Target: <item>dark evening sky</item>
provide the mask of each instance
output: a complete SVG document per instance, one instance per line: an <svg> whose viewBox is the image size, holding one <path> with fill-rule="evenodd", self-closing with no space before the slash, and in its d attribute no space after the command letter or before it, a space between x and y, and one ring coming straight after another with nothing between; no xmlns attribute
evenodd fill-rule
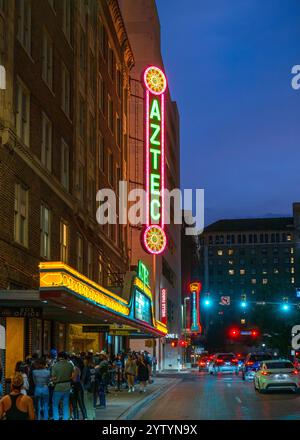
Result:
<svg viewBox="0 0 300 440"><path fill-rule="evenodd" d="M223 218L250 217L270 215L291 215L292 201L300 201L300 90L296 91L291 88L292 66L300 63L300 0L184 0L156 0L160 17L163 57L173 99L178 103L181 121L181 188L205 188L205 224Z"/></svg>

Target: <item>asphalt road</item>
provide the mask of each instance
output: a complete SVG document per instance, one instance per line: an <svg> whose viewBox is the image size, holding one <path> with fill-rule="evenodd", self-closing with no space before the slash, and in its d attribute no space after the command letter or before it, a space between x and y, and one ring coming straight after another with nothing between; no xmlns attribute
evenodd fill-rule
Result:
<svg viewBox="0 0 300 440"><path fill-rule="evenodd" d="M254 391L253 382L245 382L239 377L229 374L225 374L215 377L202 372L193 372L185 374L177 374L183 380L169 391L157 399L136 416L136 419L145 420L264 420L300 420L300 395L281 391L261 395Z"/></svg>

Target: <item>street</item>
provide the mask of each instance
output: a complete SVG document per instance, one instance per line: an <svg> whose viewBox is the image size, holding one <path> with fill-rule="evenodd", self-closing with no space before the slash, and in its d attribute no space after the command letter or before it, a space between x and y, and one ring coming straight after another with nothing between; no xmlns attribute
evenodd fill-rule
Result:
<svg viewBox="0 0 300 440"><path fill-rule="evenodd" d="M245 382L239 377L230 374L226 374L215 377L203 372L194 372L181 375L182 381L165 394L156 400L142 412L137 415L136 419L143 420L237 420L298 420L300 416L300 395L286 392L279 392L260 395L254 391L253 382Z"/></svg>

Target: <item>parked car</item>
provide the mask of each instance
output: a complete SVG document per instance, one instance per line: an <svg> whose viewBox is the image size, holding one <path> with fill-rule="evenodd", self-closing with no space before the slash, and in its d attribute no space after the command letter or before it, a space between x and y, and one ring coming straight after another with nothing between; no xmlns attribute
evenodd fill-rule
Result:
<svg viewBox="0 0 300 440"><path fill-rule="evenodd" d="M265 392L269 390L276 390L280 389L291 390L295 392L299 391L300 387L300 380L299 371L296 369L291 361L283 359L284 360L278 359L280 360L270 360L261 362L260 368L258 370L255 374L254 379L254 386L255 390L261 393Z"/></svg>
<svg viewBox="0 0 300 440"><path fill-rule="evenodd" d="M259 369L260 365L261 362L265 360L272 360L273 356L269 354L265 353L249 353L246 357L246 358L241 368L242 378L244 380L249 379L253 379L256 371Z"/></svg>
<svg viewBox="0 0 300 440"><path fill-rule="evenodd" d="M208 369L209 373L215 375L219 373L234 373L238 376L238 361L236 357L233 353L217 353L213 358L209 364Z"/></svg>

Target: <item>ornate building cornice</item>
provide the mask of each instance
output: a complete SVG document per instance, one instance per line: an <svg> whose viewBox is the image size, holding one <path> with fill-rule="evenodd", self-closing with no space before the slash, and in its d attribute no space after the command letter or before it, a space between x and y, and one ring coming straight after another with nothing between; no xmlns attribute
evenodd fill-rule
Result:
<svg viewBox="0 0 300 440"><path fill-rule="evenodd" d="M115 25L116 31L120 45L124 53L125 61L129 70L134 66L134 56L130 44L121 12L119 5L117 0L106 0L109 7L113 21Z"/></svg>

